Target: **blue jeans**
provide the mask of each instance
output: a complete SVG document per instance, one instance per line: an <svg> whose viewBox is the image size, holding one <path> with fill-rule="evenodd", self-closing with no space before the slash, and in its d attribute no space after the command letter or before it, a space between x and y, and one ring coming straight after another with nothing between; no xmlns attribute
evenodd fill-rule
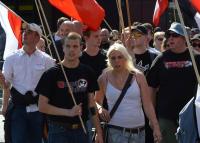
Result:
<svg viewBox="0 0 200 143"><path fill-rule="evenodd" d="M11 133L12 143L42 143L43 123L43 117L41 113L37 111L38 112L33 112L27 113L26 111L26 107L24 106L15 106L11 116Z"/></svg>
<svg viewBox="0 0 200 143"><path fill-rule="evenodd" d="M67 129L62 126L56 124L48 123L49 128L48 137L48 143L88 143L88 137L84 132L82 128L76 129Z"/></svg>
<svg viewBox="0 0 200 143"><path fill-rule="evenodd" d="M108 130L108 143L145 143L145 132L144 130L138 133L122 132L124 131L116 129L110 128Z"/></svg>

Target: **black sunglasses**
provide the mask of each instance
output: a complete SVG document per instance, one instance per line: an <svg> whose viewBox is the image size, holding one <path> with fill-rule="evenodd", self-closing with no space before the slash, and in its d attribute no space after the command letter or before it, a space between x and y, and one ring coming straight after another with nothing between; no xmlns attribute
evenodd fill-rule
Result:
<svg viewBox="0 0 200 143"><path fill-rule="evenodd" d="M158 41L163 41L163 38L157 38Z"/></svg>
<svg viewBox="0 0 200 143"><path fill-rule="evenodd" d="M165 36L167 38L174 37L172 38L176 38L182 36L176 33L166 33Z"/></svg>
<svg viewBox="0 0 200 143"><path fill-rule="evenodd" d="M200 48L200 43L196 44L198 43L192 43L193 48L194 47L196 47Z"/></svg>

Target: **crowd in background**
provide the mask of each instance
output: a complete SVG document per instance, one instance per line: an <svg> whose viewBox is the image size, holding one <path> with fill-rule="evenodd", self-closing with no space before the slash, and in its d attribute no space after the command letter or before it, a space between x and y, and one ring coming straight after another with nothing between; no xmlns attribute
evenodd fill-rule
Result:
<svg viewBox="0 0 200 143"><path fill-rule="evenodd" d="M49 127L49 134L47 139L49 143L63 143L68 141L71 143L92 142L92 129L94 126L97 130L96 142L103 143L103 137L105 133L101 130L99 122L107 122L108 143L160 143L177 143L176 132L178 125L178 116L180 111L184 106L195 94L197 86L197 82L181 24L176 22L172 23L168 30L163 30L159 27L154 27L149 23L134 22L131 27L127 27L121 31L117 30L110 30L106 28L100 28L95 31L89 29L79 21L75 20L72 21L65 17L60 17L57 22L57 31L53 33L53 37L56 47L48 43L41 33L38 27L30 24L25 28L25 32L23 37L24 47L32 47L32 49L25 50L11 56L6 59L3 67L3 73L1 76L1 84L4 88L4 98L2 112L5 117L9 105L8 94L11 93L12 101L14 101L14 109L11 116L11 126L13 120L16 120L11 128L11 134L12 142L17 143L26 142L24 137L28 128L32 128L37 124L41 125L42 118L37 114L33 114L29 117L26 113L34 113L39 111L43 113L47 114L47 123ZM200 50L200 30L197 28L192 28L186 27L189 38L199 70L200 60L199 54ZM19 103L16 94L25 95L30 89L36 97L39 93L39 109L29 104L24 107L24 103ZM132 77L129 87L113 116L110 116L110 112L124 87L126 80L130 73ZM75 106L70 96L67 96L70 92L64 76L62 76L62 65L64 66L64 70L69 80L70 86L77 102ZM42 129L38 127L31 131L32 138L37 138L37 140L32 140L33 143L39 143L42 136ZM88 133L87 137L83 135L84 133L80 122L78 116L81 116ZM29 31L34 31L39 36L28 37ZM38 123L30 121L31 118L41 118ZM24 52L28 54L28 57L23 57ZM15 66L21 63L27 66ZM19 119L23 116L23 122L15 119ZM90 116L93 120L93 125L89 118ZM12 85L11 91L8 82ZM51 62L55 60L55 65ZM32 78L37 79L32 82ZM37 50L41 51L36 54ZM30 126L29 121L33 124ZM34 133L39 130L38 134ZM88 94L88 98L84 97ZM22 72L20 76L18 74Z"/></svg>

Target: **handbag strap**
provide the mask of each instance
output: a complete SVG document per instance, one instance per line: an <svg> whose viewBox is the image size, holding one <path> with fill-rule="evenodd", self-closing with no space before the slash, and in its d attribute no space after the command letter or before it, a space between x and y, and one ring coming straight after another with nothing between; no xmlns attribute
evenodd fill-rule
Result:
<svg viewBox="0 0 200 143"><path fill-rule="evenodd" d="M131 84L130 85L133 75L132 73L129 73L129 75L123 88L120 95L117 100L112 109L110 113L110 117L111 119L117 109L123 98L127 90L130 86Z"/></svg>

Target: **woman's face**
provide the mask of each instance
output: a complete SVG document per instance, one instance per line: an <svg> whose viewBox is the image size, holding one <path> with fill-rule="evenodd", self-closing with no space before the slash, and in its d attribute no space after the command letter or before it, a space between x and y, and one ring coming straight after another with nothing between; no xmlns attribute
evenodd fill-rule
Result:
<svg viewBox="0 0 200 143"><path fill-rule="evenodd" d="M126 66L126 59L125 58L120 51L117 51L115 50L111 52L109 56L109 58L111 65L112 66L114 70L120 70L125 68Z"/></svg>
<svg viewBox="0 0 200 143"><path fill-rule="evenodd" d="M161 49L162 42L164 38L164 36L162 35L160 35L156 37L154 43L155 41L155 48Z"/></svg>

